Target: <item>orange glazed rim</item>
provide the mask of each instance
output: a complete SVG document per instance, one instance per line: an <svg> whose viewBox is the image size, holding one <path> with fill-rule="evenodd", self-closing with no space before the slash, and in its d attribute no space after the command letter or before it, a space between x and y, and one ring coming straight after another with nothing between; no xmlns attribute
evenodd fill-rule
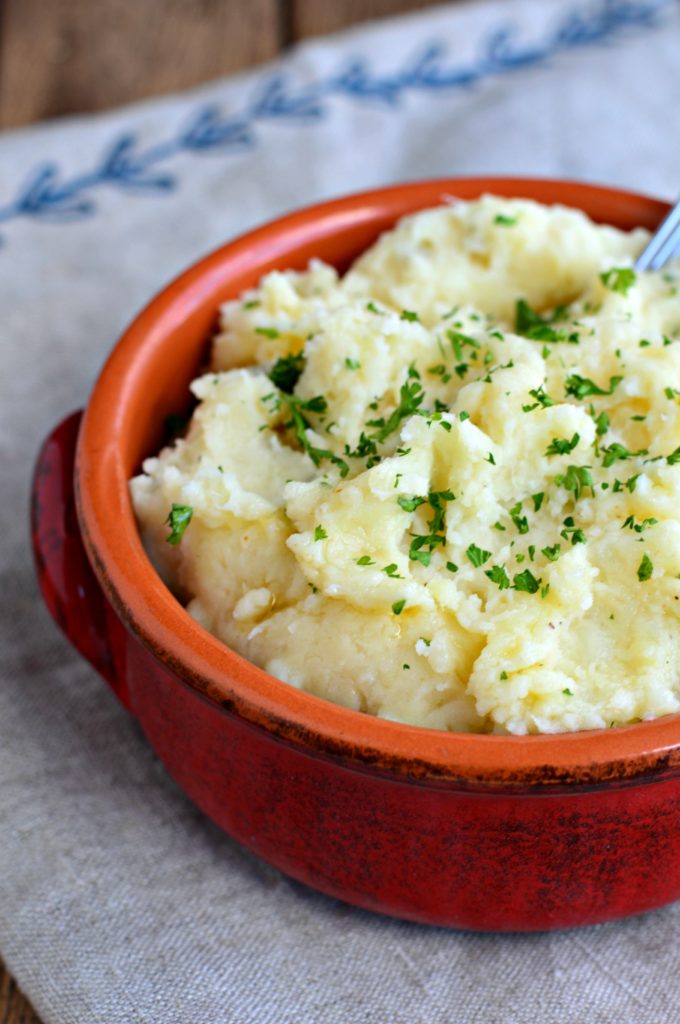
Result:
<svg viewBox="0 0 680 1024"><path fill-rule="evenodd" d="M653 229L669 209L666 203L639 194L587 184L541 179L499 178L454 178L400 185L340 198L300 210L243 235L199 261L160 292L130 325L111 354L97 382L82 423L76 461L76 491L80 524L92 564L106 593L126 625L165 666L206 698L287 742L342 759L353 766L419 779L475 785L550 787L576 783L598 785L672 771L680 766L680 714L615 729L521 737L451 733L392 722L341 707L282 682L232 651L193 620L158 577L141 545L126 482L150 447L139 449L139 424L172 384L167 365L175 365L183 392L192 374L184 353L197 343L195 324L200 323L200 347L204 348L220 302L238 295L272 267L304 266L315 252L345 262L402 215L455 198L472 199L486 192L578 207L595 219L628 228L638 225Z"/></svg>

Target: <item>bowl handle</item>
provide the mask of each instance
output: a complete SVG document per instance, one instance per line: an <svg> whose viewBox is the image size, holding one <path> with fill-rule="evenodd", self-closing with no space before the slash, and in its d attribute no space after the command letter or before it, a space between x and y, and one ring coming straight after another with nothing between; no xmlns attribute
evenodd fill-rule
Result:
<svg viewBox="0 0 680 1024"><path fill-rule="evenodd" d="M82 411L76 411L66 418L47 437L40 451L35 466L31 494L31 539L40 590L51 615L71 643L98 671L109 684L125 707L130 710L129 695L121 674L116 671L114 656L124 650L124 628L109 603L90 565L83 542L75 506L74 479L75 453Z"/></svg>

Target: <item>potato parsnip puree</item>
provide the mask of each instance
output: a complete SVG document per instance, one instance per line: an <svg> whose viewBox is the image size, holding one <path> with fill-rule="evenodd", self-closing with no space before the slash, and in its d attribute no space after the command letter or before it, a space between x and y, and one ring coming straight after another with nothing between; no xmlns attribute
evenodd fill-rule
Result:
<svg viewBox="0 0 680 1024"><path fill-rule="evenodd" d="M199 403L185 437L146 462L131 484L134 505L150 557L197 621L244 656L293 686L381 718L447 730L521 734L593 729L653 718L680 710L680 269L635 275L631 265L648 236L595 225L578 211L486 196L474 203L457 202L407 218L366 252L342 279L327 264L313 263L306 272L270 272L255 289L223 307L210 370L191 385Z"/></svg>

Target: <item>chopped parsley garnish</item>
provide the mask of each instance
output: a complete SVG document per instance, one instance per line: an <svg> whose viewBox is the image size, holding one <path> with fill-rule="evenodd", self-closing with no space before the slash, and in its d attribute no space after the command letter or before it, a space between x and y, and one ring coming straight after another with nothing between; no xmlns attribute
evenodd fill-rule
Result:
<svg viewBox="0 0 680 1024"><path fill-rule="evenodd" d="M517 572L512 579L512 585L515 590L522 591L526 594L536 594L543 581L537 580L531 569L524 569L523 572Z"/></svg>
<svg viewBox="0 0 680 1024"><path fill-rule="evenodd" d="M556 545L546 547L541 549L542 554L551 562L557 561L559 557L561 547L559 543L554 544Z"/></svg>
<svg viewBox="0 0 680 1024"><path fill-rule="evenodd" d="M596 434L599 437L603 436L609 429L610 423L610 419L608 413L604 411L595 416L593 411L591 414L595 422Z"/></svg>
<svg viewBox="0 0 680 1024"><path fill-rule="evenodd" d="M645 529L658 523L658 519L651 517L646 517L639 523L635 523L635 516L631 514L625 520L621 528L624 529L629 528L639 534L643 533Z"/></svg>
<svg viewBox="0 0 680 1024"><path fill-rule="evenodd" d="M619 376L614 376L610 377L610 385L608 390L602 389L590 379L582 377L577 374L572 374L567 377L565 383L565 392L568 397L570 395L579 400L591 395L611 395L624 377Z"/></svg>
<svg viewBox="0 0 680 1024"><path fill-rule="evenodd" d="M345 361L345 365L349 370L355 370L359 369L361 365L360 361L346 356Z"/></svg>
<svg viewBox="0 0 680 1024"><path fill-rule="evenodd" d="M489 452L487 458L483 461L486 461L492 465L496 466L496 462L494 456L492 452Z"/></svg>
<svg viewBox="0 0 680 1024"><path fill-rule="evenodd" d="M680 395L680 391L669 386L664 388L664 392L666 396L669 400L673 400L676 397Z"/></svg>
<svg viewBox="0 0 680 1024"><path fill-rule="evenodd" d="M517 224L518 220L518 216L509 216L504 214L498 213L494 218L494 223L501 226L513 226Z"/></svg>
<svg viewBox="0 0 680 1024"><path fill-rule="evenodd" d="M469 413L465 411L461 411L459 415L459 419L462 423L463 422L470 419L470 415Z"/></svg>
<svg viewBox="0 0 680 1024"><path fill-rule="evenodd" d="M355 563L359 566L365 566L374 565L375 561L371 559L369 555L364 555L359 558Z"/></svg>
<svg viewBox="0 0 680 1024"><path fill-rule="evenodd" d="M391 605L393 613L397 616L401 614L406 604L406 599L402 599L395 602Z"/></svg>
<svg viewBox="0 0 680 1024"><path fill-rule="evenodd" d="M563 529L559 534L566 540L571 540L571 544L575 545L578 543L586 543L586 539L585 535L581 529L576 527L573 517L569 516L563 522Z"/></svg>
<svg viewBox="0 0 680 1024"><path fill-rule="evenodd" d="M642 582L649 580L653 573L654 568L649 556L645 553L637 570L638 579Z"/></svg>
<svg viewBox="0 0 680 1024"><path fill-rule="evenodd" d="M670 465L674 465L680 461L680 446L671 453L671 454L666 457L666 462Z"/></svg>
<svg viewBox="0 0 680 1024"><path fill-rule="evenodd" d="M573 692L567 687L562 690L562 692L565 696L569 696L570 697L574 696Z"/></svg>
<svg viewBox="0 0 680 1024"><path fill-rule="evenodd" d="M510 586L510 581L505 566L494 565L490 570L485 570L485 575L502 590L508 589Z"/></svg>
<svg viewBox="0 0 680 1024"><path fill-rule="evenodd" d="M537 327L541 327L546 325L548 321L535 311L525 299L518 299L516 303L515 324L515 329L517 333L527 336L529 332Z"/></svg>
<svg viewBox="0 0 680 1024"><path fill-rule="evenodd" d="M579 443L580 437L579 433L574 433L571 440L558 438L553 438L545 453L547 456L554 455L561 455L570 453Z"/></svg>
<svg viewBox="0 0 680 1024"><path fill-rule="evenodd" d="M515 331L519 334L532 340L548 342L559 342L567 339L567 332L563 329L555 329L551 324L565 312L563 307L559 307L550 318L544 318L539 314L523 299L519 299L516 304Z"/></svg>
<svg viewBox="0 0 680 1024"><path fill-rule="evenodd" d="M242 307L244 310L248 310L259 307L261 303L258 299L253 299L243 303Z"/></svg>
<svg viewBox="0 0 680 1024"><path fill-rule="evenodd" d="M404 309L400 315L400 319L410 322L419 322L419 317L417 312L412 311Z"/></svg>
<svg viewBox="0 0 680 1024"><path fill-rule="evenodd" d="M170 526L171 530L170 534L166 537L166 541L173 546L179 544L183 536L185 531L191 520L193 513L193 508L189 506L173 503L165 523Z"/></svg>
<svg viewBox="0 0 680 1024"><path fill-rule="evenodd" d="M470 544L465 553L472 564L477 568L486 563L491 556L491 552L480 548L475 543Z"/></svg>
<svg viewBox="0 0 680 1024"><path fill-rule="evenodd" d="M534 512L538 512L541 508L543 503L544 497L544 492L538 492L531 496L533 504Z"/></svg>
<svg viewBox="0 0 680 1024"><path fill-rule="evenodd" d="M464 366L467 372L467 364L462 362L464 357L463 352L464 347L469 347L478 351L481 347L479 342L470 336L457 330L448 329L446 333L449 340L452 346L456 360ZM464 373L458 373L460 367L456 367L456 371L460 377Z"/></svg>
<svg viewBox="0 0 680 1024"><path fill-rule="evenodd" d="M398 574L398 567L396 563L392 563L384 567L383 567L381 571L391 578L398 579L403 579L404 577Z"/></svg>
<svg viewBox="0 0 680 1024"><path fill-rule="evenodd" d="M458 566L454 563L451 561L447 561L446 564L446 569L450 572L455 574L458 570Z"/></svg>
<svg viewBox="0 0 680 1024"><path fill-rule="evenodd" d="M422 497L414 496L410 498L401 495L397 500L400 507L405 511L410 513L416 510L421 505L425 503L427 499Z"/></svg>
<svg viewBox="0 0 680 1024"><path fill-rule="evenodd" d="M503 670L502 672L501 670L500 677L499 675L500 680L504 681L508 679L508 675L507 671Z"/></svg>
<svg viewBox="0 0 680 1024"><path fill-rule="evenodd" d="M559 486L563 486L566 490L574 492L575 501L580 498L585 488L590 488L594 496L594 491L592 477L590 470L590 466L580 466L570 465L565 473L555 477L555 483Z"/></svg>
<svg viewBox="0 0 680 1024"><path fill-rule="evenodd" d="M602 282L609 290L625 295L636 282L636 274L634 270L630 268L617 268L615 267L599 275Z"/></svg>
<svg viewBox="0 0 680 1024"><path fill-rule="evenodd" d="M280 336L279 332L276 328L270 327L255 327L255 333L261 335L270 339L275 339Z"/></svg>
<svg viewBox="0 0 680 1024"><path fill-rule="evenodd" d="M526 569L522 572L513 576L513 586L516 591L525 592L532 594L537 592L541 584L542 580L535 577L529 569Z"/></svg>
<svg viewBox="0 0 680 1024"><path fill-rule="evenodd" d="M292 419L285 425L292 428L301 446L317 467L325 458L338 467L341 477L347 476L349 469L348 463L330 450L318 448L311 443L307 434L310 425L301 410L308 410L318 412L326 408L326 402L321 396L305 401L298 399L291 395L286 395L286 400Z"/></svg>
<svg viewBox="0 0 680 1024"><path fill-rule="evenodd" d="M367 426L379 428L370 435L370 439L379 443L384 441L392 433L397 429L403 420L416 413L425 398L425 393L418 379L407 379L400 389L400 400L398 405L386 421L384 417L366 422ZM409 370L409 378L413 377L413 373Z"/></svg>
<svg viewBox="0 0 680 1024"><path fill-rule="evenodd" d="M282 391L287 394L292 393L305 367L306 360L303 352L278 358L268 375L270 380Z"/></svg>
<svg viewBox="0 0 680 1024"><path fill-rule="evenodd" d="M604 455L602 466L608 468L616 462L626 460L633 457L648 454L647 448L632 452L623 445L617 442L615 442L610 445L602 448Z"/></svg>
<svg viewBox="0 0 680 1024"><path fill-rule="evenodd" d="M327 534L325 530L321 525L317 525L314 530L314 542L319 541L327 538Z"/></svg>
<svg viewBox="0 0 680 1024"><path fill-rule="evenodd" d="M517 529L520 534L524 534L528 533L529 529L528 521L527 517L520 514L522 509L522 502L519 501L510 509L508 513Z"/></svg>
<svg viewBox="0 0 680 1024"><path fill-rule="evenodd" d="M526 413L531 411L539 407L548 407L553 406L555 402L544 390L542 385L537 389L533 389L529 391L529 395L536 400L533 404L522 405L522 411Z"/></svg>
<svg viewBox="0 0 680 1024"><path fill-rule="evenodd" d="M452 491L446 490L439 492L429 492L427 500L433 511L433 516L428 522L429 533L424 535L412 534L412 539L409 551L409 558L426 566L430 564L433 550L439 545L444 546L446 541L445 532L445 503L456 499ZM405 500L405 504L398 498L399 505L406 511L412 511L420 505L425 503L425 499L414 498Z"/></svg>
<svg viewBox="0 0 680 1024"><path fill-rule="evenodd" d="M374 302L370 301L366 304L367 311L371 312L378 315L384 315L384 312L377 307Z"/></svg>

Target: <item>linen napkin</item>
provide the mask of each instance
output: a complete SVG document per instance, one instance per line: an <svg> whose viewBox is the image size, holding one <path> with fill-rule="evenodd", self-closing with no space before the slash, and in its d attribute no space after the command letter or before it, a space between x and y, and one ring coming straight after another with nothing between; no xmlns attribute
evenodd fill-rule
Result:
<svg viewBox="0 0 680 1024"><path fill-rule="evenodd" d="M314 200L395 181L454 174L554 175L610 183L672 198L680 187L677 140L680 136L680 9L668 0L480 0L377 23L302 45L277 63L202 88L100 116L68 119L7 134L0 141L0 297L3 374L0 415L3 612L0 641L0 953L47 1024L337 1024L559 1024L666 1024L677 1019L680 991L676 961L680 905L618 923L573 931L521 936L446 931L382 918L313 893L250 855L211 825L175 787L105 685L57 633L37 595L26 537L29 472L41 439L61 416L85 403L98 369L123 327L155 291L197 256L257 223Z"/></svg>

